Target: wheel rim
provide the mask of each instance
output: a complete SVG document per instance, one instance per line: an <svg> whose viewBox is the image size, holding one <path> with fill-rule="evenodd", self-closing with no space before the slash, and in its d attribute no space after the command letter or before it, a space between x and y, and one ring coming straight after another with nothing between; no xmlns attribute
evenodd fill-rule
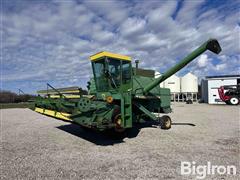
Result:
<svg viewBox="0 0 240 180"><path fill-rule="evenodd" d="M165 125L168 129L170 127L171 123L169 119L165 122Z"/></svg>
<svg viewBox="0 0 240 180"><path fill-rule="evenodd" d="M232 98L231 97L230 102L235 105L236 103L237 105L239 100L236 98Z"/></svg>
<svg viewBox="0 0 240 180"><path fill-rule="evenodd" d="M125 129L121 127L121 123L122 119L121 118L121 114L117 114L119 115L116 115L114 119L115 125L115 131L120 133L125 131Z"/></svg>
<svg viewBox="0 0 240 180"><path fill-rule="evenodd" d="M166 116L162 116L162 126L161 124L162 129L170 129L171 127L171 118L170 117L165 115Z"/></svg>

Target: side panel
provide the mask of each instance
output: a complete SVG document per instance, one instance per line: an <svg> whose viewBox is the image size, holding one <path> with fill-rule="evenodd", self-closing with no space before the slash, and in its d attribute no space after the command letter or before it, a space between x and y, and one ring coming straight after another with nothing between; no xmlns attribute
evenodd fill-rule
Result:
<svg viewBox="0 0 240 180"><path fill-rule="evenodd" d="M171 102L171 98L170 89L166 88L160 88L160 101L161 99L160 105L164 112L167 113L171 112L171 107L170 109Z"/></svg>

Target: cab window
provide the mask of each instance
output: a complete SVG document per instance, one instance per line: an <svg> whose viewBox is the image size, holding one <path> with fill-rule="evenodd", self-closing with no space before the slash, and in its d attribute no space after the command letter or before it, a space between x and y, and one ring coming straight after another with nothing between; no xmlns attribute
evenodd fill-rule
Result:
<svg viewBox="0 0 240 180"><path fill-rule="evenodd" d="M108 58L108 63L109 77L109 81L111 82L109 82L112 88L115 88L120 86L121 82L121 61L116 59Z"/></svg>
<svg viewBox="0 0 240 180"><path fill-rule="evenodd" d="M108 88L108 82L105 74L106 70L105 70L106 68L105 61L104 59L102 60L98 60L100 61L93 62L93 66L95 77L96 86L98 90L103 91L107 90Z"/></svg>
<svg viewBox="0 0 240 180"><path fill-rule="evenodd" d="M129 83L131 79L131 63L127 61L122 61L122 80L123 84Z"/></svg>

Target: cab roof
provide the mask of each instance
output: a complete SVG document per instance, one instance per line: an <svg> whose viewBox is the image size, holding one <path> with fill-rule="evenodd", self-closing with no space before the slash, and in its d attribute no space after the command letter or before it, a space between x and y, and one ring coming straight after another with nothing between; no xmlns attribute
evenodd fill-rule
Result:
<svg viewBox="0 0 240 180"><path fill-rule="evenodd" d="M90 55L90 60L93 61L100 59L104 57L108 57L117 59L122 60L126 60L131 61L131 57L119 54L117 54L105 51L101 51L103 52L99 52L91 56Z"/></svg>

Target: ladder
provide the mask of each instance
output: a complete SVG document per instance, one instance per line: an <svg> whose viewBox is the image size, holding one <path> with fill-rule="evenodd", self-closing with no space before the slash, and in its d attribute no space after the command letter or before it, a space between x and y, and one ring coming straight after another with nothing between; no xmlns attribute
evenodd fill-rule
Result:
<svg viewBox="0 0 240 180"><path fill-rule="evenodd" d="M122 122L123 120L122 125L125 128L131 128L132 126L132 101L131 92L124 92L122 93L121 102L121 112Z"/></svg>

